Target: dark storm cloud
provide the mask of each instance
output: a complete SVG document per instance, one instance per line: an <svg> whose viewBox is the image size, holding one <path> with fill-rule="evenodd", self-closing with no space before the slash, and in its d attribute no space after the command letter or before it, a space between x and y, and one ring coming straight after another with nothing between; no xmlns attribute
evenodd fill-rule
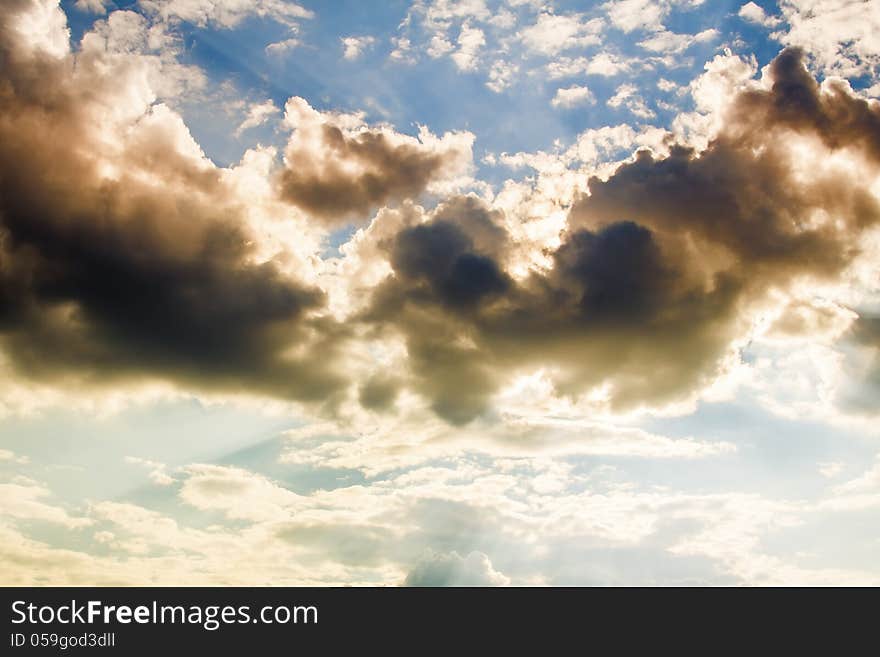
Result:
<svg viewBox="0 0 880 657"><path fill-rule="evenodd" d="M589 192L574 202L561 246L552 255L552 267L515 282L504 272L504 254L477 243L475 222L449 220L449 214L401 231L388 251L394 274L376 291L371 320L397 327L406 338L416 388L432 400L437 413L460 424L487 410L489 397L516 373L546 367L560 392L577 394L597 385L607 384L612 405L619 409L678 400L715 378L732 343L748 329L750 308L764 299L767 291L806 277L831 280L857 255L860 230L876 224L880 215L877 201L862 180L814 166L806 178L794 171L805 163L792 161L789 135L816 136L825 147L872 155L880 144L875 128L879 110L835 87L826 95L804 69L800 51L784 51L769 69L774 81L769 91L749 91L736 99L725 128L703 153L678 145L665 159L644 152L606 180L590 179Z"/></svg>
<svg viewBox="0 0 880 657"><path fill-rule="evenodd" d="M714 373L717 363L704 357L705 352L719 353L735 334L730 322L742 284L721 277L710 290L690 283L674 261L662 252L650 230L631 222L614 223L597 230L580 229L570 234L553 256L554 265L549 272L536 272L518 284L502 272L498 263L476 249L462 230L452 230L448 222L437 220L400 232L390 254L395 273L379 290L369 319L394 325L405 334L415 387L432 400L434 410L452 423L464 424L486 409L490 395L516 371L552 366L559 391L575 392L611 379L617 383L617 401L622 405L668 399ZM456 280L454 295L449 292L448 275L464 259L486 263L483 271L471 280L469 293L459 291L469 279Z"/></svg>
<svg viewBox="0 0 880 657"><path fill-rule="evenodd" d="M470 237L454 224L443 220L436 219L430 223L419 225L405 230L397 236L391 256L391 263L398 276L411 282L416 296L424 283L425 294L452 308L465 308L476 304L490 296L503 293L509 287L509 282L492 259L475 251Z"/></svg>
<svg viewBox="0 0 880 657"><path fill-rule="evenodd" d="M496 373L483 362L483 356L460 335L462 328L496 300L503 299L514 284L496 260L506 248L506 233L496 222L500 214L491 212L478 200L466 197L452 199L437 208L431 221L402 229L391 241L384 244L396 276L385 281L375 292L373 305L364 318L368 322L384 322L389 319L406 334L409 366L415 377L415 387L430 400L435 411L450 422L458 424L466 423L483 410L486 402L486 391L496 387Z"/></svg>
<svg viewBox="0 0 880 657"><path fill-rule="evenodd" d="M856 321L853 327L853 336L859 343L880 349L880 317L862 316Z"/></svg>
<svg viewBox="0 0 880 657"><path fill-rule="evenodd" d="M650 230L631 222L622 222L609 225L596 233L585 230L575 231L555 254L556 270L562 280L572 282L579 290L578 306L586 317L596 319L620 319L637 321L650 316L664 303L669 280L675 274L664 262L659 248Z"/></svg>
<svg viewBox="0 0 880 657"><path fill-rule="evenodd" d="M504 293L512 283L497 261L504 255L508 245L508 234L499 224L502 214L488 209L483 202L473 197L455 197L439 205L432 214L431 221L404 228L389 241L382 242L390 263L395 271L397 280L405 285L389 285L380 294L385 302L396 307L410 297L417 302L421 299L428 303L437 301L457 311L465 311L481 302Z"/></svg>
<svg viewBox="0 0 880 657"><path fill-rule="evenodd" d="M846 367L852 375L840 394L838 402L847 411L869 416L876 416L880 411L878 403L880 396L880 316L865 315L858 318L851 327L844 343L848 348Z"/></svg>
<svg viewBox="0 0 880 657"><path fill-rule="evenodd" d="M398 395L401 387L401 382L395 378L379 374L372 377L361 386L359 393L359 401L364 408L375 410L385 410L391 407Z"/></svg>
<svg viewBox="0 0 880 657"><path fill-rule="evenodd" d="M117 378L165 377L204 388L265 393L291 399L325 399L343 383L330 369L338 327L310 316L324 304L324 293L289 278L272 262L257 263L253 258L252 236L245 229L240 210L221 189L216 170L180 155L160 130L146 143L128 143L127 169L112 179L100 175L90 153L96 142L102 85L120 84L118 77L99 70L108 63L79 59L75 75L70 57L58 58L28 49L9 27L21 3L5 6L0 14L0 292L0 344L19 373L47 381L72 374L98 384ZM322 357L288 355L287 350L306 340L321 346ZM146 171L162 184L147 184L137 174Z"/></svg>
<svg viewBox="0 0 880 657"><path fill-rule="evenodd" d="M880 163L880 112L875 104L853 96L847 84L835 78L826 82L827 93L821 93L820 86L804 66L804 51L799 48L787 48L769 65L773 83L771 91L746 91L738 99L734 121L747 129L757 126L768 128L779 126L818 136L829 148L852 147L860 149L876 162ZM740 135L747 137L744 130L739 130Z"/></svg>

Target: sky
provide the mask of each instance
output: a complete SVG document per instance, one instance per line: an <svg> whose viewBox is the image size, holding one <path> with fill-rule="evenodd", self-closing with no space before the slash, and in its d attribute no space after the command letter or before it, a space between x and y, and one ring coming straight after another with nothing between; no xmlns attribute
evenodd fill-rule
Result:
<svg viewBox="0 0 880 657"><path fill-rule="evenodd" d="M4 0L0 15L0 583L7 585L880 585L880 40L880 3L873 0L612 0L601 2L523 0L309 1L266 0Z"/></svg>

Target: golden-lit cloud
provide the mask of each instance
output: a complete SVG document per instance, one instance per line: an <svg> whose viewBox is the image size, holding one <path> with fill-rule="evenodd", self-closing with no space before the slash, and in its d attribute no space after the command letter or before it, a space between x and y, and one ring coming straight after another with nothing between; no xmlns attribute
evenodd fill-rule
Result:
<svg viewBox="0 0 880 657"><path fill-rule="evenodd" d="M448 133L438 138L423 128L418 138L400 134L387 127L367 127L357 115L318 112L302 98L294 97L286 105L285 122L294 130L285 152L286 167L280 176L281 195L320 221L337 225L365 219L369 212L390 202L418 197L434 182L466 174L470 166L473 137L470 133Z"/></svg>
<svg viewBox="0 0 880 657"><path fill-rule="evenodd" d="M0 336L7 365L23 378L52 383L170 382L186 389L314 402L333 414L356 403L373 412L393 412L399 399L416 394L443 419L460 426L492 411L493 398L519 377L541 371L559 396L596 395L618 412L690 400L724 374L770 294L806 280L835 282L859 255L860 236L878 223L880 208L870 185L880 165L880 110L835 79L817 84L798 49L783 50L758 82L746 82L751 65L734 57L715 59L693 92L714 123L703 146L676 144L670 136L623 126L591 131L563 154L502 155L505 164L536 167L542 203L534 205L511 184L495 196L471 180L474 135L468 132L402 134L389 125L368 125L361 114L317 110L299 96L286 102L284 125L292 131L279 165L272 149L251 149L238 167L220 168L206 157L178 113L161 100L164 68L186 77L175 61L151 55L145 18L131 12L114 12L84 38L81 52L71 52L63 13L51 3L21 0L2 12L2 206L0 210ZM350 222L364 225L333 259L319 255L327 231ZM652 146L613 168L591 169L606 151L639 144ZM276 107L271 101L253 105L240 130L265 121ZM624 27L632 4L615 3L612 19ZM726 83L740 90L722 102L712 100Z"/></svg>
<svg viewBox="0 0 880 657"><path fill-rule="evenodd" d="M243 389L296 399L325 399L341 384L325 354L319 363L291 349L306 342L328 344L335 329L317 331L310 314L324 304L324 292L287 274L272 260L258 260L242 203L216 166L205 157L176 113L155 101L147 66L138 56L95 49L82 52L74 64L71 54L57 50L58 35L52 33L42 42L23 32L20 15L6 8L0 27L4 82L0 91L0 150L2 154L0 225L0 332L6 356L20 374L39 379L65 378L99 385L116 379L157 377L193 384L198 388Z"/></svg>
<svg viewBox="0 0 880 657"><path fill-rule="evenodd" d="M376 304L368 319L398 328L406 337L410 366L420 390L431 399L436 411L453 422L466 422L487 409L490 396L512 375L540 367L551 367L559 392L578 395L598 386L608 387L611 404L622 409L679 399L715 380L735 342L749 334L750 314L771 289L783 288L804 277L820 281L839 277L859 251L859 235L880 221L880 204L862 177L854 178L846 168L816 168L806 177L798 175L791 143L801 140L812 158L843 151L856 160L870 181L877 173L880 109L832 82L821 89L804 68L801 51L787 49L771 65L764 83L738 95L727 110L725 125L703 152L676 145L665 157L643 152L605 179L590 178L588 191L573 202L560 246L552 254L550 268L515 281L505 270L504 255L508 241L487 207L478 215L440 210L426 222L400 231L387 250L393 273L375 292ZM489 226L501 234L492 240L479 239Z"/></svg>

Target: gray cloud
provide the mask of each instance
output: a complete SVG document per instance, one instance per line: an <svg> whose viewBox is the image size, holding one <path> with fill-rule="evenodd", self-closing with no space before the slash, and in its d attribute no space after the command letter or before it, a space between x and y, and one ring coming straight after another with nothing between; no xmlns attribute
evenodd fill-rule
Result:
<svg viewBox="0 0 880 657"><path fill-rule="evenodd" d="M384 410L391 407L398 395L401 386L401 382L395 378L381 374L377 374L365 382L361 387L359 393L359 401L364 408L375 410Z"/></svg>
<svg viewBox="0 0 880 657"><path fill-rule="evenodd" d="M407 575L403 585L413 587L483 586L503 586L509 584L509 578L494 569L487 555L479 552L471 552L464 558L456 552L445 554L428 551Z"/></svg>
<svg viewBox="0 0 880 657"><path fill-rule="evenodd" d="M825 84L825 93L820 93L820 86L804 66L805 52L799 48L787 48L769 65L773 83L770 93L763 91L747 91L742 93L735 107L734 124L740 128L734 134L751 141L761 138L753 129L759 126L764 129L781 127L799 132L818 136L828 148L856 148L880 164L880 115L875 104L853 96L848 85L839 79L828 79Z"/></svg>
<svg viewBox="0 0 880 657"><path fill-rule="evenodd" d="M850 412L870 416L877 415L879 410L877 401L880 396L880 316L863 315L856 320L845 338L844 344L849 346L846 366L851 375L840 392L838 401L844 409Z"/></svg>
<svg viewBox="0 0 880 657"><path fill-rule="evenodd" d="M750 309L773 288L784 288L797 279L834 280L858 253L859 231L877 224L880 208L864 181L836 171L813 171L807 179L796 175L789 142L793 136L818 139L824 148L849 150L864 155L871 170L880 135L874 130L880 111L837 86L823 93L803 66L801 51L785 50L770 67L773 84L768 91L751 90L735 100L725 128L703 153L677 145L665 159L643 152L605 180L590 178L589 191L574 202L561 246L552 255L552 267L515 282L504 270L504 239L480 240L487 220L498 231L501 225L485 209L477 222L466 211L440 210L426 223L402 230L387 250L394 273L377 291L369 320L396 327L406 337L415 387L432 400L435 410L452 422L464 423L487 410L489 397L518 371L550 366L558 392L575 395L599 384L607 384L615 409L679 400L716 377L733 342L745 334Z"/></svg>
<svg viewBox="0 0 880 657"><path fill-rule="evenodd" d="M425 154L410 145L391 145L383 134L366 132L353 138L346 137L342 131L334 126L323 126L322 153L331 152L338 158L338 166L319 167L316 162L308 160L302 153L291 153L295 165L285 170L281 177L282 197L319 218L332 222L343 223L353 217L365 215L371 209L394 199L402 199L419 195L442 165L442 157L435 154ZM353 175L341 165L345 162L356 162L363 166L363 172Z"/></svg>
<svg viewBox="0 0 880 657"><path fill-rule="evenodd" d="M96 149L104 94L125 71L126 64L81 56L74 73L71 57L56 57L24 45L10 25L24 3L4 6L0 22L0 198L0 342L19 373L45 380L71 375L101 384L117 378L164 377L205 388L257 392L293 399L325 399L343 383L330 368L338 328L313 316L324 304L324 292L290 278L272 261L258 262L240 209L224 189L215 166L181 155L168 131L156 130L143 139L126 143L125 168L112 178L102 174L91 152ZM323 345L323 356L289 357L290 347L308 341ZM144 182L144 173L159 181Z"/></svg>
<svg viewBox="0 0 880 657"><path fill-rule="evenodd" d="M434 181L463 170L470 159L470 137L463 134L448 134L430 143L400 134L384 127L351 126L360 120L356 117L320 113L313 109L302 98L293 98L287 103L286 121L295 128L285 153L285 167L279 178L280 195L283 199L299 207L321 222L339 225L366 218L370 211L385 204L418 197Z"/></svg>

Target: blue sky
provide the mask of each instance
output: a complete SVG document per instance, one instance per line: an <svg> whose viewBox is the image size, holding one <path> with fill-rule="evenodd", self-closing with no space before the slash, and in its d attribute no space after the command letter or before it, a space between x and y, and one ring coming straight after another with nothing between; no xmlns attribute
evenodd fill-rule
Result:
<svg viewBox="0 0 880 657"><path fill-rule="evenodd" d="M31 278L0 277L0 297L12 319L0 326L0 464L0 582L7 584L875 584L880 582L880 438L876 426L880 339L877 333L880 178L870 131L861 143L841 120L833 139L808 122L767 119L782 48L797 47L821 108L840 102L877 117L880 9L849 0L545 2L541 0L334 2L158 0L24 0L0 27L12 80L6 141L31 133L17 102L59 139L22 138L2 154L28 175L10 217L60 217L48 243L9 219L0 254ZM467 245L465 280L433 278L456 239ZM59 102L22 72L43 57L58 74ZM789 254L813 228L825 241L798 261ZM676 171L710 171L682 199ZM564 303L578 275L590 280L574 311ZM725 280L737 280L735 302L715 301ZM642 290L686 319L670 324ZM685 165L662 168L676 159L675 143L689 147ZM611 290L593 305L590 285ZM629 241L637 225L652 245ZM594 328L589 313L609 316Z"/></svg>
<svg viewBox="0 0 880 657"><path fill-rule="evenodd" d="M417 24L410 30L399 29L410 11L408 2L389 2L376 6L357 2L301 3L316 15L298 24L297 37L303 44L281 54L267 53L266 46L288 39L289 28L268 18L246 17L232 29L218 29L210 24L203 28L184 22L177 29L184 45L180 60L201 67L212 86L232 82L239 98L273 100L280 108L291 95L306 97L315 108L365 112L369 121L388 121L404 132L413 133L418 125L426 125L436 132L468 129L479 136L477 153L552 150L557 140L569 145L580 132L591 127L630 122L635 118L624 108L611 108L605 103L621 84L634 83L657 118L652 124L667 125L679 110L688 109L689 98L670 98L655 87L659 76L685 86L700 73L706 61L726 46L738 54L754 54L762 67L779 51L779 43L769 38L769 31L737 16L741 2L707 2L697 7L673 7L663 22L671 32L694 35L708 29L718 29L718 37L691 46L669 66L627 71L611 76L577 74L550 81L540 71L554 56L530 52L520 44L510 45L508 58L521 66L523 75L500 94L488 88L485 68L462 72L449 57L432 58L421 52L415 65L400 64L387 56L395 49L390 40L410 31L417 40L430 34ZM235 118L201 103L198 108L183 108L189 127L209 156L221 165L233 165L254 142L277 139L270 129L255 131L231 140ZM603 28L601 44L564 50L564 56L576 57L606 51L619 55L624 61L645 55L631 34L610 26ZM556 110L549 104L557 88L586 82L598 101L593 106ZM76 9L74 0L61 2L70 19L73 41L90 27L96 16ZM371 36L377 40L354 61L344 60L341 39L350 36ZM557 13L574 12L587 18L603 16L602 3L555 3ZM517 18L532 19L540 13L528 5L516 8ZM498 42L509 30L497 29L486 50L501 50ZM118 8L138 11L137 2L119 2ZM669 109L656 106L659 99L675 106ZM498 174L483 169L481 174L498 179ZM456 20L450 33L462 22Z"/></svg>

